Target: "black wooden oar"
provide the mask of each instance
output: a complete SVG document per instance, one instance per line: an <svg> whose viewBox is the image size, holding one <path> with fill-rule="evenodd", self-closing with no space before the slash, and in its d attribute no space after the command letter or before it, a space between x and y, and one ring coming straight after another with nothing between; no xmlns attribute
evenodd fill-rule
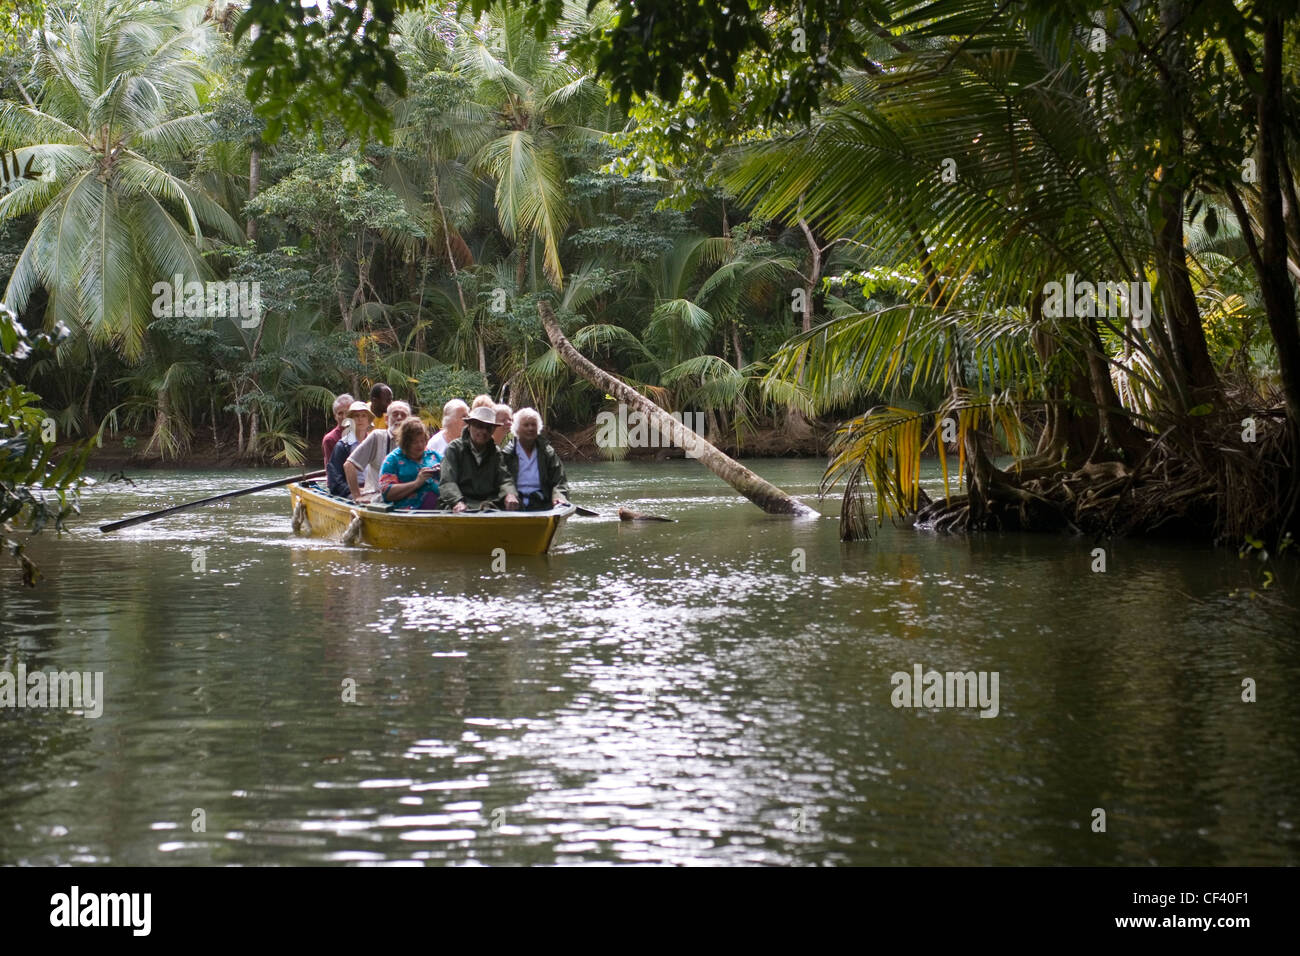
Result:
<svg viewBox="0 0 1300 956"><path fill-rule="evenodd" d="M105 533L164 517L188 509L225 499L237 497L316 478L326 476L325 470L315 473L291 477L262 484L249 488L213 496L130 518L124 519L100 526L100 530Z"/></svg>
<svg viewBox="0 0 1300 956"><path fill-rule="evenodd" d="M600 513L581 506L575 506L576 512L579 516L592 517L600 516Z"/></svg>

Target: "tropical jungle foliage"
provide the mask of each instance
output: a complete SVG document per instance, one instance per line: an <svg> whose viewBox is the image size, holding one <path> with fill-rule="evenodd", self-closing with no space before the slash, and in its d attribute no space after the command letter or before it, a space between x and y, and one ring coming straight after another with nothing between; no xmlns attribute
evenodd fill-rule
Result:
<svg viewBox="0 0 1300 956"><path fill-rule="evenodd" d="M826 482L846 484L845 536L867 534L869 518L915 517L943 528L1066 528L1095 533L1171 531L1284 541L1300 515L1300 339L1294 282L1300 273L1300 205L1296 192L1300 2L996 0L764 3L499 0L334 3L329 17L297 5L86 0L25 15L3 52L0 147L12 158L0 198L0 265L5 300L27 327L68 330L53 348L12 363L66 436L147 427L146 454L173 458L208 443L251 460L301 462L324 426L332 394L384 381L427 408L472 379L513 405L537 404L553 427L589 424L606 397L569 373L543 333L537 306L549 302L577 347L670 408L703 408L734 434L764 423L805 434L814 418L842 422ZM203 310L156 315L156 282L259 282L262 314L252 323ZM924 449L940 456L949 493L932 503L919 484ZM1097 284L1127 291L1097 301Z"/></svg>

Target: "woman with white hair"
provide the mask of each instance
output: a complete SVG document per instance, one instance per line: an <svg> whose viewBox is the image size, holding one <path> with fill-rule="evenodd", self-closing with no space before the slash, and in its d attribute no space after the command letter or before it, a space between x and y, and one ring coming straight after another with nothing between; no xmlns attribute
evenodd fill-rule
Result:
<svg viewBox="0 0 1300 956"><path fill-rule="evenodd" d="M502 403L494 405L494 412L496 423L492 439L499 445L503 445L512 430L513 409L507 404Z"/></svg>
<svg viewBox="0 0 1300 956"><path fill-rule="evenodd" d="M444 404L441 428L430 440L429 445L440 457L445 456L448 445L463 434L466 426L466 420L470 412L470 407L462 399L453 399Z"/></svg>
<svg viewBox="0 0 1300 956"><path fill-rule="evenodd" d="M539 412L532 408L523 408L513 415L512 436L501 450L506 466L518 492L522 510L543 511L567 503L568 486L564 466L551 444L540 435L543 425Z"/></svg>

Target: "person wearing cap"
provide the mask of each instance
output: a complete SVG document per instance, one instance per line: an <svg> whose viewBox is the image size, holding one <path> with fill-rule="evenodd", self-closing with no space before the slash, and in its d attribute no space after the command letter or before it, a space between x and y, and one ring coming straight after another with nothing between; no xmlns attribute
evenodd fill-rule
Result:
<svg viewBox="0 0 1300 956"><path fill-rule="evenodd" d="M386 414L388 428L381 428L377 425L363 440L354 446L343 467L352 499L358 502L371 499L379 490L381 468L388 456L397 446L397 431L400 424L411 416L411 409L408 403L398 400L388 406ZM364 490L361 484L358 476L364 476Z"/></svg>
<svg viewBox="0 0 1300 956"><path fill-rule="evenodd" d="M349 499L350 491L344 468L344 464L356 445L366 437L370 431L375 417L366 402L354 401L348 411L348 416L353 422L352 435L344 434L335 447L327 467L327 483L330 494Z"/></svg>
<svg viewBox="0 0 1300 956"><path fill-rule="evenodd" d="M336 426L324 435L322 440L323 462L327 465L331 458L333 450L343 435L345 422L347 422L348 411L355 399L350 393L342 393L333 401L332 410Z"/></svg>
<svg viewBox="0 0 1300 956"><path fill-rule="evenodd" d="M517 510L520 504L516 487L510 477L500 450L493 441L496 420L494 407L481 406L472 410L466 422L466 433L449 444L442 465L440 492L442 507L457 512L503 504L507 510Z"/></svg>
<svg viewBox="0 0 1300 956"><path fill-rule="evenodd" d="M533 408L524 408L514 414L512 436L501 451L508 471L520 496L522 510L546 510L567 503L568 486L564 467L558 455L548 441L540 436L542 421L539 413Z"/></svg>

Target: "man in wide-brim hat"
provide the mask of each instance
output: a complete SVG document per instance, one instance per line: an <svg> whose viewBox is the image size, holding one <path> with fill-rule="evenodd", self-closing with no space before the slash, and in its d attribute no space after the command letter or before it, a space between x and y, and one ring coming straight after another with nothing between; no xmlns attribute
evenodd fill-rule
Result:
<svg viewBox="0 0 1300 956"><path fill-rule="evenodd" d="M476 509L486 506L504 506L508 511L520 508L518 494L499 449L493 440L493 432L497 425L494 407L481 406L471 410L463 435L448 444L443 462L439 489L441 507L457 512Z"/></svg>

